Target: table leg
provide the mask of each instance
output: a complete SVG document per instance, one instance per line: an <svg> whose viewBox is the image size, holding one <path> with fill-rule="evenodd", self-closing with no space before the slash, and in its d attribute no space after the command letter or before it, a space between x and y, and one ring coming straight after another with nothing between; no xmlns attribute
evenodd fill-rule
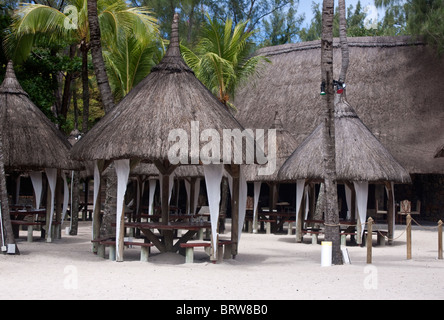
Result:
<svg viewBox="0 0 444 320"><path fill-rule="evenodd" d="M164 244L162 244L158 238L151 230L147 229L141 229L142 233L149 239L152 244L162 252L166 252L166 249Z"/></svg>
<svg viewBox="0 0 444 320"><path fill-rule="evenodd" d="M189 230L186 234L181 237L174 245L172 248L172 252L176 252L180 249L180 245L181 243L185 243L192 239L193 237L197 232L198 231L193 230Z"/></svg>

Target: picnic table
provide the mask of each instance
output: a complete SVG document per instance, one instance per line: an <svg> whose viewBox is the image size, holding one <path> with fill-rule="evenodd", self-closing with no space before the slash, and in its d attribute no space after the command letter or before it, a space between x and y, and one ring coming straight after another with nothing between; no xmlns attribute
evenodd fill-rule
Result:
<svg viewBox="0 0 444 320"><path fill-rule="evenodd" d="M325 220L304 220L304 226L301 230L301 241L304 234L310 234L312 237L312 244L317 244L318 236L324 234L324 230ZM346 237L349 236L353 239L351 240L354 241L354 236L356 236L356 230L355 232L356 225L356 221L341 220L339 221L341 240L341 244L346 246Z"/></svg>
<svg viewBox="0 0 444 320"><path fill-rule="evenodd" d="M164 223L154 222L125 222L124 227L139 229L154 246L162 252L176 252L180 249L180 245L187 242L193 238L193 236L201 230L211 228L211 224L207 221L197 222L184 221L180 222L177 221L173 222ZM174 243L174 238L173 233L178 230L187 230L187 232L183 235ZM153 230L159 230L160 236L154 233Z"/></svg>
<svg viewBox="0 0 444 320"><path fill-rule="evenodd" d="M11 223L13 228L13 232L16 239L19 237L20 226L26 226L28 231L27 241L32 243L33 239L33 235L34 227L42 227L45 225L46 209L37 209L39 210L34 209L26 208L28 209L10 211ZM41 238L45 238L45 229L41 228ZM33 218L25 220L27 216L31 216Z"/></svg>

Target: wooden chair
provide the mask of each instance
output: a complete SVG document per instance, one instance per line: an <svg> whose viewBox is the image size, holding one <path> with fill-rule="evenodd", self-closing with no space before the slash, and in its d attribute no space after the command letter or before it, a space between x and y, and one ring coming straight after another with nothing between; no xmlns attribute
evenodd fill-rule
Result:
<svg viewBox="0 0 444 320"><path fill-rule="evenodd" d="M379 205L379 201L376 199L375 207L376 211L376 216L378 217L379 215L383 216L384 221L387 217L388 212L387 210L383 210L383 208L380 208Z"/></svg>
<svg viewBox="0 0 444 320"><path fill-rule="evenodd" d="M401 224L402 222L402 218L403 216L407 216L408 214L413 215L419 215L420 213L421 201L419 200L417 200L416 205L416 210L412 212L412 208L411 201L407 200L404 200L400 202L400 211L398 212L398 216L400 219Z"/></svg>

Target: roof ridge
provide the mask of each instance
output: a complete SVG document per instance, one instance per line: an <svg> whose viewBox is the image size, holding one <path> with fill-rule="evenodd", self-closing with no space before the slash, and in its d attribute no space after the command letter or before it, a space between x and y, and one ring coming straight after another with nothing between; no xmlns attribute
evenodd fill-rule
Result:
<svg viewBox="0 0 444 320"><path fill-rule="evenodd" d="M347 37L349 47L391 47L417 45L426 45L421 38L409 36L380 36L372 37L369 36L365 37ZM290 52L297 51L315 49L320 49L321 45L321 40L313 40L315 41L300 42L261 48L257 52L258 55L264 55L269 56L288 53ZM333 44L334 48L340 48L340 43L339 38L334 38Z"/></svg>

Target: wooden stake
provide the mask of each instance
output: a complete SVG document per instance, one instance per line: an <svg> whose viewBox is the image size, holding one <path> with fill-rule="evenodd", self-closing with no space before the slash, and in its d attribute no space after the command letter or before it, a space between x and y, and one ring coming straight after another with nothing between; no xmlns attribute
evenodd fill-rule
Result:
<svg viewBox="0 0 444 320"><path fill-rule="evenodd" d="M407 260L408 260L412 259L412 245L411 240L412 242L411 227L412 219L410 214L408 214L406 220L406 222L407 226L406 225L407 231Z"/></svg>
<svg viewBox="0 0 444 320"><path fill-rule="evenodd" d="M372 230L373 220L370 216L368 219L367 226L368 224L367 231L367 237L366 241L367 251L367 264L371 264L372 262Z"/></svg>
<svg viewBox="0 0 444 320"><path fill-rule="evenodd" d="M443 259L443 240L442 233L443 229L442 224L443 224L442 220L439 220L438 225L438 259Z"/></svg>

